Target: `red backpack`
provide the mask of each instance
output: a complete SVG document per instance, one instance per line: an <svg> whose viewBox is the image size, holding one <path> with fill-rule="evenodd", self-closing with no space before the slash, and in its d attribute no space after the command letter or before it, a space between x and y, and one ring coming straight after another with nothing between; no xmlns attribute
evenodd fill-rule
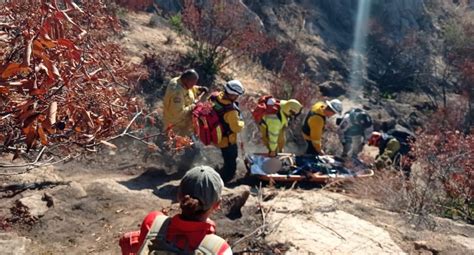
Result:
<svg viewBox="0 0 474 255"><path fill-rule="evenodd" d="M275 114L279 112L280 108L280 100L275 99L273 96L267 95L265 96L261 96L258 100L256 108L252 111L252 113L253 117L258 124L260 123L264 115ZM273 99L276 103L272 105L267 105L270 99Z"/></svg>
<svg viewBox="0 0 474 255"><path fill-rule="evenodd" d="M131 232L128 232L122 235L122 236L119 241L119 247L120 245L122 251L122 255L135 255L139 250L140 249L139 242L140 231L135 231Z"/></svg>
<svg viewBox="0 0 474 255"><path fill-rule="evenodd" d="M192 113L193 118L193 122L194 132L199 138L204 145L216 144L215 145L220 143L223 137L227 135L228 129L226 125L223 120L223 115L227 112L235 109L233 105L225 105L219 104L220 109L216 109L215 105L211 102L207 101L208 102L201 102L197 103ZM216 101L217 94L211 95L211 101Z"/></svg>

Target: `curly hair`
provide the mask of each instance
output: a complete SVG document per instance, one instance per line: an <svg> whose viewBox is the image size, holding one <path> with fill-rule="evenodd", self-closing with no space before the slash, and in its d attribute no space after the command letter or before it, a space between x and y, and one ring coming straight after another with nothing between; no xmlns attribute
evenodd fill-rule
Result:
<svg viewBox="0 0 474 255"><path fill-rule="evenodd" d="M202 204L199 200L194 198L189 195L184 195L180 201L180 207L182 211L182 215L184 218L192 220L198 218L204 213L206 212L203 208Z"/></svg>

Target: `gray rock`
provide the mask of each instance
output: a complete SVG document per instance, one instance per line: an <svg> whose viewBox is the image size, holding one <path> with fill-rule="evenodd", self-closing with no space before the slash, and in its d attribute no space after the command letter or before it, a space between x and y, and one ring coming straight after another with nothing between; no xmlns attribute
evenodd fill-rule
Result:
<svg viewBox="0 0 474 255"><path fill-rule="evenodd" d="M18 236L14 233L0 233L0 240L1 254L4 255L20 255L27 254L26 250L28 246L31 242L31 240L24 237L20 237ZM27 253L30 254L32 253Z"/></svg>
<svg viewBox="0 0 474 255"><path fill-rule="evenodd" d="M28 210L30 215L36 217L42 217L48 210L47 201L43 201L43 195L39 194L34 194L34 195L22 198L18 200L19 204L29 209Z"/></svg>
<svg viewBox="0 0 474 255"><path fill-rule="evenodd" d="M250 188L247 186L241 186L231 189L224 189L223 193L221 206L223 211L228 218L233 219L239 218L242 216L241 209L245 204L250 194Z"/></svg>
<svg viewBox="0 0 474 255"><path fill-rule="evenodd" d="M435 247L431 244L425 241L419 240L414 242L414 246L416 250L423 250L431 252L433 254L439 254L440 252L440 250L436 247Z"/></svg>
<svg viewBox="0 0 474 255"><path fill-rule="evenodd" d="M82 186L82 185L77 182L71 182L69 185L72 192L75 197L76 198L80 199L81 198L87 197L87 192L85 190Z"/></svg>
<svg viewBox="0 0 474 255"><path fill-rule="evenodd" d="M343 85L342 83L338 82L331 81L327 81L319 85L319 88L323 96L330 97L338 97L344 94L345 94L346 90Z"/></svg>
<svg viewBox="0 0 474 255"><path fill-rule="evenodd" d="M184 5L184 1L168 0L156 0L154 1L158 8L169 14L174 14L179 12L183 10ZM248 22L255 22L261 25L263 31L263 23L259 17L242 2L242 0L227 0L226 2L230 4L235 4L243 8L243 13L247 18ZM211 10L210 3L213 1L205 0L200 0L195 3L204 10Z"/></svg>
<svg viewBox="0 0 474 255"><path fill-rule="evenodd" d="M427 16L427 11L425 6L424 1L402 0L386 0L388 1L383 1L383 5L375 6L375 12L379 13L379 17L383 23L396 37L401 38L410 31L414 30L418 30L423 28L427 26L428 22L426 22Z"/></svg>
<svg viewBox="0 0 474 255"><path fill-rule="evenodd" d="M323 0L319 1L314 1L314 4L319 4L321 9L325 12L329 18L329 20L339 28L348 31L352 30L354 25L354 21L352 17L354 17L357 10L357 3L354 3L354 1L340 0Z"/></svg>
<svg viewBox="0 0 474 255"><path fill-rule="evenodd" d="M53 207L55 203L54 201L54 197L50 194L48 193L44 193L43 198L42 198L46 203L47 207Z"/></svg>
<svg viewBox="0 0 474 255"><path fill-rule="evenodd" d="M182 6L182 1L170 0L154 0L155 4L159 7L158 8L162 10L166 13L173 14L177 13L182 10L183 4Z"/></svg>

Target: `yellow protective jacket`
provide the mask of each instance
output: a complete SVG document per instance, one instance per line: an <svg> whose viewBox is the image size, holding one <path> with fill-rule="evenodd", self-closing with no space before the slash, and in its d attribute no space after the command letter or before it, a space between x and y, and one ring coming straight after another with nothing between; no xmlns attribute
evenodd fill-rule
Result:
<svg viewBox="0 0 474 255"><path fill-rule="evenodd" d="M261 132L264 145L268 148L269 152L282 152L284 147L286 138L285 135L285 130L288 125L288 119L281 110L276 114L264 115L259 125L260 131Z"/></svg>
<svg viewBox="0 0 474 255"><path fill-rule="evenodd" d="M245 124L241 117L238 109L230 110L225 112L222 118L224 122L223 124L225 127L227 134L223 136L221 142L216 146L220 148L225 148L233 144L237 144L237 133L241 132ZM231 101L223 98L224 94L222 91L217 97L217 104L223 105L223 106L232 104ZM216 104L212 99L209 100L214 104Z"/></svg>
<svg viewBox="0 0 474 255"><path fill-rule="evenodd" d="M325 124L326 120L326 116L324 114L324 109L326 108L326 104L323 102L318 102L313 105L310 111L306 117L303 124L303 136L306 141L311 141L313 146L317 152L321 152L322 144L322 138Z"/></svg>
<svg viewBox="0 0 474 255"><path fill-rule="evenodd" d="M192 111L195 106L194 102L197 94L197 88L189 89L190 90L185 89L180 80L179 77L174 77L176 78L171 79L166 89L166 90L163 102L164 126L165 131L169 126L172 126L174 132L181 136L191 136L193 131L192 118Z"/></svg>

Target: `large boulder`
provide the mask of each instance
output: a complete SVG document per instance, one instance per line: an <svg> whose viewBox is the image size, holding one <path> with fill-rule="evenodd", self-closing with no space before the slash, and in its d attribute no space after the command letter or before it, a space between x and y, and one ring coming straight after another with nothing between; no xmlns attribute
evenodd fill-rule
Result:
<svg viewBox="0 0 474 255"><path fill-rule="evenodd" d="M264 238L269 243L290 243L292 247L287 253L309 254L320 254L405 254L387 230L355 215L337 208L344 203L343 198L331 193L316 191L307 192L300 190L281 191L277 199L264 202L262 206L272 208L265 219L271 224L270 231Z"/></svg>

